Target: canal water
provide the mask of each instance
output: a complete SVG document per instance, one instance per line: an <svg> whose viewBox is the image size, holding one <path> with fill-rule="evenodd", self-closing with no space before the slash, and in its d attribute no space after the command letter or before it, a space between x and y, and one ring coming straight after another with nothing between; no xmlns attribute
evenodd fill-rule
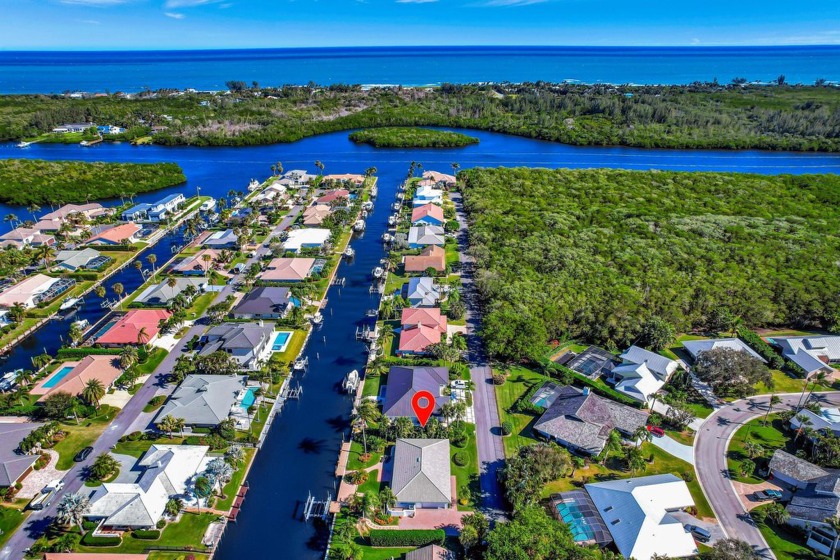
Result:
<svg viewBox="0 0 840 560"><path fill-rule="evenodd" d="M140 201L153 201L171 192L194 193L199 186L203 195L225 196L230 189L244 190L251 178L266 178L273 163L282 162L285 169L305 168L311 171L317 159L325 163L325 173L363 172L368 166L378 167L379 196L364 234L350 243L356 252L355 260L341 264L337 276L347 278L344 287L331 286L322 327L314 332L306 350L310 363L309 371L294 378L304 389L300 400L287 403L273 425L248 478L251 487L236 524L229 525L216 557L221 560L290 558L321 559L326 543L326 532L299 520L308 492L321 499L336 491L334 474L340 442L348 435L352 398L340 392L340 382L349 370L362 368L366 357L363 345L355 340L355 328L364 321L365 310L378 306L378 296L370 295L371 272L383 255L381 238L398 185L405 177L410 161L418 161L427 169L450 171L452 161L464 168L476 166L599 167L701 171L736 171L756 173L840 173L840 155L773 152L650 150L620 148L574 147L491 133L470 131L481 143L464 148L441 150L380 150L348 141L346 132L313 137L293 144L237 148L166 148L154 146L104 145L92 148L58 145L36 145L20 150L9 144L0 145L0 157L52 158L131 162L176 161L186 170L187 185L136 197ZM59 335L65 336L69 323L51 323L14 352L0 370L28 364L31 354L60 347ZM128 291L140 285L140 274L130 267L107 283L124 282ZM157 249L159 263L167 259L170 244L164 240ZM25 210L0 206L3 215L13 211L24 218ZM84 313L98 309L92 297Z"/></svg>

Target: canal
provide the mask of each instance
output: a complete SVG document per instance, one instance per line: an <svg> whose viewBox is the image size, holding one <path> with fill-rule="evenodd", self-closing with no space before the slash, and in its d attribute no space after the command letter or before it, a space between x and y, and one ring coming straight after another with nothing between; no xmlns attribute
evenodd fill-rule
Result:
<svg viewBox="0 0 840 560"><path fill-rule="evenodd" d="M465 148L438 150L380 150L348 141L346 132L313 137L293 144L236 148L166 148L154 146L105 145L92 148L58 145L35 145L21 151L10 144L0 145L0 156L54 159L77 159L130 162L175 161L183 167L188 179L187 185L136 197L138 201L155 200L174 191L193 194L198 186L202 195L225 196L230 189L244 190L250 179L266 177L273 163L282 162L285 169L313 169L316 159L325 162L325 173L363 172L368 166L378 167L379 195L363 236L350 242L356 253L354 261L341 263L337 276L347 278L344 287L331 286L322 327L314 332L305 353L310 359L309 371L294 378L304 388L301 400L288 402L276 419L248 477L250 489L237 523L229 526L218 550L217 559L262 558L321 559L328 535L300 521L301 507L309 492L322 500L328 492L335 494L334 472L341 440L348 435L352 398L340 392L340 382L348 371L362 368L366 358L363 345L354 338L355 327L362 321L366 310L377 306L379 297L369 294L371 272L384 253L380 240L398 184L403 180L411 160L421 162L425 169L451 170L450 164L457 161L462 168L477 166L591 167L652 168L694 171L738 171L756 173L840 173L840 155L807 153L655 150L617 148L575 147L491 133L468 131L481 142ZM0 368L25 367L33 354L56 349L70 324L52 323L21 346ZM131 266L106 283L123 282L129 291L140 285L141 277ZM158 263L168 259L169 243L165 239L158 247ZM97 313L97 305L92 296L83 313ZM22 209L0 206L0 212L26 215Z"/></svg>

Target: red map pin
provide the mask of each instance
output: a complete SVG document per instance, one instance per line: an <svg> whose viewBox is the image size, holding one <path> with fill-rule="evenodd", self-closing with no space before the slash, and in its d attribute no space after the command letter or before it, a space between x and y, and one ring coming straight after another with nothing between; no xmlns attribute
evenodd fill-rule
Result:
<svg viewBox="0 0 840 560"><path fill-rule="evenodd" d="M418 420L419 420L421 427L425 427L434 410L435 404L435 398L433 394L428 391L422 390L415 393L412 399L412 407Z"/></svg>

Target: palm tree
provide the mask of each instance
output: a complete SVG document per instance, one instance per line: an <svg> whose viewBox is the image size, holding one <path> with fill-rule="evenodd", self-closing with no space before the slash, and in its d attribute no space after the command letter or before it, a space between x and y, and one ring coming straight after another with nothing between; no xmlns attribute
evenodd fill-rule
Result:
<svg viewBox="0 0 840 560"><path fill-rule="evenodd" d="M117 282L112 285L112 289L118 297L121 301L122 300L125 289L122 283Z"/></svg>
<svg viewBox="0 0 840 560"><path fill-rule="evenodd" d="M146 258L147 262L152 266L153 272L152 278L154 280L156 273L156 268L157 256L154 254L149 254Z"/></svg>
<svg viewBox="0 0 840 560"><path fill-rule="evenodd" d="M790 519L790 515L787 511L785 507L778 503L773 503L766 509L767 516L774 524L778 525L782 525Z"/></svg>
<svg viewBox="0 0 840 560"><path fill-rule="evenodd" d="M63 496L57 505L56 516L59 522L65 525L75 524L81 530L84 517L90 510L90 500L85 496L78 493L68 493Z"/></svg>
<svg viewBox="0 0 840 560"><path fill-rule="evenodd" d="M378 170L377 169L377 168L372 166L372 167L367 168L364 173L366 178L368 178L376 174Z"/></svg>
<svg viewBox="0 0 840 560"><path fill-rule="evenodd" d="M781 398L773 394L770 398L767 411L763 420L763 425L766 426L767 424L768 417L774 406L778 405L782 402Z"/></svg>
<svg viewBox="0 0 840 560"><path fill-rule="evenodd" d="M639 447L643 442L652 440L652 435L650 431L645 427L647 426L642 425L635 430L633 434L633 438L636 442L636 447Z"/></svg>
<svg viewBox="0 0 840 560"><path fill-rule="evenodd" d="M136 347L129 345L125 345L121 351L119 361L120 361L120 365L123 369L127 369L136 363L138 359L138 351Z"/></svg>
<svg viewBox="0 0 840 560"><path fill-rule="evenodd" d="M175 288L177 285L177 281L175 277L169 277L167 281L167 286L170 288Z"/></svg>
<svg viewBox="0 0 840 560"><path fill-rule="evenodd" d="M183 432L186 423L184 418L175 418L174 421L173 426L175 431L177 431L182 436Z"/></svg>
<svg viewBox="0 0 840 560"><path fill-rule="evenodd" d="M83 336L83 330L78 324L74 322L70 327L68 334L73 346L75 346L82 340Z"/></svg>
<svg viewBox="0 0 840 560"><path fill-rule="evenodd" d="M391 488L390 485L386 485L379 493L379 498L381 506L386 509L394 506L396 502L396 497Z"/></svg>
<svg viewBox="0 0 840 560"><path fill-rule="evenodd" d="M24 387L28 386L32 380L34 375L31 370L22 370L18 375L16 379L19 384Z"/></svg>
<svg viewBox="0 0 840 560"><path fill-rule="evenodd" d="M172 435L175 428L175 418L170 415L166 415L159 421L157 426L159 430L163 431L168 433L170 440L172 437Z"/></svg>
<svg viewBox="0 0 840 560"><path fill-rule="evenodd" d="M570 477L574 477L576 470L581 469L585 467L585 461L582 457L575 455L571 456L572 466L572 471Z"/></svg>
<svg viewBox="0 0 840 560"><path fill-rule="evenodd" d="M9 316L12 321L18 323L22 321L24 317L26 312L26 308L23 304L19 302L15 302L9 309Z"/></svg>
<svg viewBox="0 0 840 560"><path fill-rule="evenodd" d="M141 327L137 335L137 341L138 345L145 345L149 339L149 335L146 327Z"/></svg>
<svg viewBox="0 0 840 560"><path fill-rule="evenodd" d="M81 393L81 398L89 405L94 405L98 410L100 400L103 398L106 392L105 388L100 380L95 378L92 378L87 381Z"/></svg>
<svg viewBox="0 0 840 560"><path fill-rule="evenodd" d="M15 230L14 224L15 222L19 222L18 217L14 214L12 213L8 213L4 218L4 222L9 223Z"/></svg>
<svg viewBox="0 0 840 560"><path fill-rule="evenodd" d="M94 291L98 297L103 298L105 297L106 291L105 287L101 285L97 285Z"/></svg>
<svg viewBox="0 0 840 560"><path fill-rule="evenodd" d="M201 510L201 499L209 497L213 490L213 485L209 478L205 476L198 476L194 483L194 491L197 498L197 503L199 514Z"/></svg>
<svg viewBox="0 0 840 560"><path fill-rule="evenodd" d="M802 433L804 429L809 427L812 425L812 421L808 418L804 416L797 415L796 417L799 422L799 426L796 433L794 440L794 445L798 438Z"/></svg>
<svg viewBox="0 0 840 560"><path fill-rule="evenodd" d="M135 260L133 265L136 270L141 273L141 278L142 276L142 268L143 266L141 261L139 260Z"/></svg>
<svg viewBox="0 0 840 560"><path fill-rule="evenodd" d="M44 265L44 268L47 268L49 263L50 257L54 254L54 250L51 246L47 245L43 245L39 247L38 252L40 257L43 261Z"/></svg>
<svg viewBox="0 0 840 560"><path fill-rule="evenodd" d="M201 258L203 263L204 263L204 274L206 277L209 270L209 267L212 260L212 256L210 254L204 253Z"/></svg>
<svg viewBox="0 0 840 560"><path fill-rule="evenodd" d="M835 536L831 549L831 558L834 559L836 554L836 551L840 542L840 517L832 516L825 519L824 522L830 526L834 532Z"/></svg>
<svg viewBox="0 0 840 560"><path fill-rule="evenodd" d="M320 176L321 175L323 175L324 165L320 160L316 160L314 164L316 168L318 168Z"/></svg>
<svg viewBox="0 0 840 560"><path fill-rule="evenodd" d="M41 207L38 205L34 203L33 203L28 206L27 210L29 211L32 216L33 220L37 222L38 221L36 215L35 217L35 213L40 211Z"/></svg>

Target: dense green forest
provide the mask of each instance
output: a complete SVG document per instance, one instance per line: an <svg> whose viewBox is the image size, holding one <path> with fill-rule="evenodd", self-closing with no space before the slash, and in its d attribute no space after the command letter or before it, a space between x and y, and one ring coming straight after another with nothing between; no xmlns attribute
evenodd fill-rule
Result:
<svg viewBox="0 0 840 560"><path fill-rule="evenodd" d="M469 169L458 176L464 180L464 204L470 218L470 249L476 260L476 284L485 303L484 336L491 354L509 360L536 356L550 338L573 337L620 348L637 340L644 325L653 319L669 322L677 332L721 328L722 317L737 317L748 326L779 325L836 329L840 320L840 275L837 270L840 259L840 175L775 176L728 173L695 173L662 171L507 169Z"/></svg>
<svg viewBox="0 0 840 560"><path fill-rule="evenodd" d="M71 161L56 161L17 159L0 160L0 202L16 205L80 203L88 201L129 196L172 186L185 182L186 178L180 166L174 163L136 164Z"/></svg>
<svg viewBox="0 0 840 560"><path fill-rule="evenodd" d="M280 88L242 89L227 94L189 93L170 91L146 92L129 99L117 95L76 99L63 96L0 96L0 140L31 138L63 123L84 121L127 127L126 138L147 134L153 126L166 127L154 136L154 142L169 145L249 145L288 142L316 134L358 128L394 126L439 126L481 129L579 145L618 145L648 147L840 151L840 89L832 86L765 86L700 83L684 86L624 86L529 83L485 85L446 85L436 88L408 88L396 87L364 89L359 86L289 86Z"/></svg>
<svg viewBox="0 0 840 560"><path fill-rule="evenodd" d="M349 139L354 142L367 144L380 148L444 148L461 147L479 143L478 138L455 132L413 127L385 127L358 131L350 134Z"/></svg>

